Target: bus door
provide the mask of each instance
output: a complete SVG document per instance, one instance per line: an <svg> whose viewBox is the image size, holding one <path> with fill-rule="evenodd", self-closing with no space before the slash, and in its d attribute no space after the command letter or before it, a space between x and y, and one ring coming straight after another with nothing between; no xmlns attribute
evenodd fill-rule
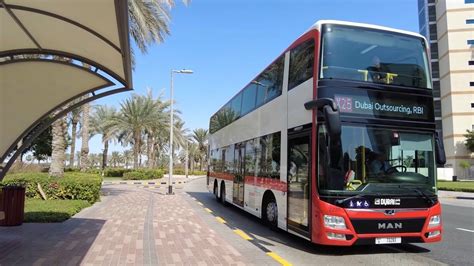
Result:
<svg viewBox="0 0 474 266"><path fill-rule="evenodd" d="M233 183L233 201L234 203L243 207L244 203L244 187L245 177L244 175L245 171L244 167L245 157L245 144L236 144L234 152L235 164L235 169Z"/></svg>
<svg viewBox="0 0 474 266"><path fill-rule="evenodd" d="M311 178L310 174L311 168L311 148L310 131L305 132L299 132L288 136L288 183L288 191L287 202L288 206L287 210L288 228L298 233L305 235L309 235L310 211L310 198Z"/></svg>

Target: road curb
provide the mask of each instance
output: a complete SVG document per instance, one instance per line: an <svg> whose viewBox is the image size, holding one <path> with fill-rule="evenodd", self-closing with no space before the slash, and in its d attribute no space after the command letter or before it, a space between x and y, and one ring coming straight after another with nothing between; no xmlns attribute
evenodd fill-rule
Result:
<svg viewBox="0 0 474 266"><path fill-rule="evenodd" d="M474 197L468 197L462 196L458 196L454 198L459 199L470 200L474 200Z"/></svg>

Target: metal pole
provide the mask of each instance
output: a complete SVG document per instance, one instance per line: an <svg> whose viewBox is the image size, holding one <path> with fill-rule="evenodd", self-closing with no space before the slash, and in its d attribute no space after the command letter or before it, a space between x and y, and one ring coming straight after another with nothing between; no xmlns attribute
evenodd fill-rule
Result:
<svg viewBox="0 0 474 266"><path fill-rule="evenodd" d="M174 126L173 115L173 70L171 70L171 74L170 95L170 111L171 109L170 116L170 140L169 161L169 165L168 184L168 194L173 194L172 182L173 166L173 130Z"/></svg>

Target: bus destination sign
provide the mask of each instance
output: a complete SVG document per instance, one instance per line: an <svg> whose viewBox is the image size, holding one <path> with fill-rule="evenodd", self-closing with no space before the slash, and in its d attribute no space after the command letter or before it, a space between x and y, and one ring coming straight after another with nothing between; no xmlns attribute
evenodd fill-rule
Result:
<svg viewBox="0 0 474 266"><path fill-rule="evenodd" d="M335 100L341 113L342 114L369 115L375 117L398 118L405 118L419 120L429 119L429 108L425 102L415 101L409 99L405 99L385 97L373 97L349 95L335 95Z"/></svg>

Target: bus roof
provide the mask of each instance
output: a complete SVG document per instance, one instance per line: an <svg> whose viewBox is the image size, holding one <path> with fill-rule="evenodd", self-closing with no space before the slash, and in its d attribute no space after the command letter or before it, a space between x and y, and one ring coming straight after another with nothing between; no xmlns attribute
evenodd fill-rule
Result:
<svg viewBox="0 0 474 266"><path fill-rule="evenodd" d="M381 30L395 32L407 35L415 36L415 37L426 39L424 36L417 33L388 27L371 24L352 22L336 20L319 20L308 29L303 35L307 32L308 32L315 29L319 31L320 31L322 23L323 24L332 24L343 25L361 27Z"/></svg>

